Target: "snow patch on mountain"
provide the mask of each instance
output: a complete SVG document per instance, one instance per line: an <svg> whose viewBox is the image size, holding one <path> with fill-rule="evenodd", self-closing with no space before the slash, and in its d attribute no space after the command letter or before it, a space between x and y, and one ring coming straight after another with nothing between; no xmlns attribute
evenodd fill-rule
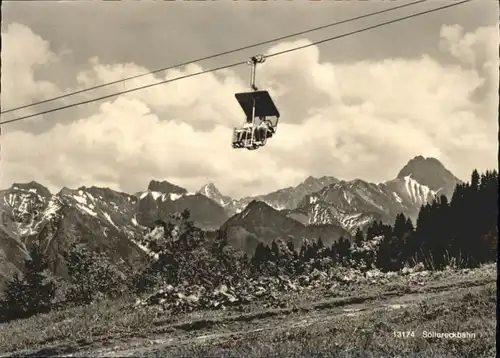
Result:
<svg viewBox="0 0 500 358"><path fill-rule="evenodd" d="M402 203L403 201L396 192L392 192L392 194L393 194L395 198L398 203Z"/></svg>
<svg viewBox="0 0 500 358"><path fill-rule="evenodd" d="M220 193L217 189L213 183L209 183L201 188L199 191L199 193L206 196L210 198L219 195Z"/></svg>
<svg viewBox="0 0 500 358"><path fill-rule="evenodd" d="M338 223L340 221L341 226L350 232L354 232L358 227L363 227L371 222L371 217L367 216L362 213L353 213L349 214L342 214L337 216Z"/></svg>
<svg viewBox="0 0 500 358"><path fill-rule="evenodd" d="M96 217L98 214L96 212L85 206L80 204L78 204L75 206L83 212L94 217Z"/></svg>
<svg viewBox="0 0 500 358"><path fill-rule="evenodd" d="M134 216L131 220L132 224L135 226L139 226L138 222L137 221L136 216Z"/></svg>
<svg viewBox="0 0 500 358"><path fill-rule="evenodd" d="M145 253L149 256L154 258L156 261L159 257L159 253L155 253L151 250L145 245L138 241L134 239L132 239L130 240Z"/></svg>
<svg viewBox="0 0 500 358"><path fill-rule="evenodd" d="M111 225L118 229L119 229L116 225L111 218L111 217L108 213L104 212L103 214L104 216L108 221Z"/></svg>
<svg viewBox="0 0 500 358"><path fill-rule="evenodd" d="M288 209L287 208L287 206L283 204L270 201L264 200L263 202L270 206L274 209L279 211Z"/></svg>
<svg viewBox="0 0 500 358"><path fill-rule="evenodd" d="M151 190L150 195L152 195L153 199L156 200L160 197L162 197L162 193L156 191L152 191Z"/></svg>
<svg viewBox="0 0 500 358"><path fill-rule="evenodd" d="M225 208L226 207L232 203L233 201L230 197L223 195L219 190L213 183L210 183L205 185L196 193L203 195L208 198L214 201L221 206Z"/></svg>
<svg viewBox="0 0 500 358"><path fill-rule="evenodd" d="M73 196L74 199L79 203L83 205L87 205L87 203L86 199L82 196L81 195L82 191L79 191L80 196L74 195Z"/></svg>
<svg viewBox="0 0 500 358"><path fill-rule="evenodd" d="M169 195L170 200L173 201L177 200L183 196L182 194L175 194L173 193Z"/></svg>
<svg viewBox="0 0 500 358"><path fill-rule="evenodd" d="M427 202L430 195L434 197L437 193L426 186L421 184L412 178L410 174L403 178L405 186L406 191L409 197L414 203L423 204Z"/></svg>

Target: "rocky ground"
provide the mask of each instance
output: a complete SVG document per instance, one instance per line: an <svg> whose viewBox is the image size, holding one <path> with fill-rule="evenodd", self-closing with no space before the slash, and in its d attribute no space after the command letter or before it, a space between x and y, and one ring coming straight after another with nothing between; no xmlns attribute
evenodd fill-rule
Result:
<svg viewBox="0 0 500 358"><path fill-rule="evenodd" d="M327 272L315 271L309 275L292 279L285 276L246 281L238 285L222 285L213 290L198 286L165 287L154 294L142 297L127 297L117 301L104 301L88 306L64 310L0 325L0 351L6 356L48 355L81 356L284 356L352 356L356 353L366 352L374 356L405 356L418 353L422 356L456 356L495 357L496 264L473 270L448 269L438 272L423 271L420 267L387 274L376 271L361 272L342 268L332 268ZM476 336L468 339L426 337L424 332L468 332ZM401 335L394 332L409 332Z"/></svg>

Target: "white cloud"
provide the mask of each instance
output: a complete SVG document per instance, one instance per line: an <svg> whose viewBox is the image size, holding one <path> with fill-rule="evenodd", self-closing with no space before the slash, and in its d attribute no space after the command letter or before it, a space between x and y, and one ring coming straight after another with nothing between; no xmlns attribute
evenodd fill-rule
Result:
<svg viewBox="0 0 500 358"><path fill-rule="evenodd" d="M496 61L498 54L498 28L491 26L477 28L474 32L465 33L461 25L444 25L441 29L441 43L440 41L441 48L448 52L455 57L467 64L478 66L484 65L491 61Z"/></svg>
<svg viewBox="0 0 500 358"><path fill-rule="evenodd" d="M59 93L57 87L53 84L47 81L41 81L36 79L36 71L51 63L57 62L60 57L50 50L49 43L31 31L31 29L21 24L14 23L9 25L2 33L2 89L1 93L2 109L7 109L55 96Z"/></svg>
<svg viewBox="0 0 500 358"><path fill-rule="evenodd" d="M143 189L151 179L165 179L194 191L210 180L228 195L238 196L261 193L296 184L307 176L328 174L347 179L357 177L378 182L394 177L403 164L415 155L436 156L458 176L466 179L474 166L483 169L496 167L496 111L485 110L481 104L471 100L471 95L486 82L485 73L478 70L481 63L496 62L496 57L480 46L490 46L487 40L472 40L455 27L442 27L441 46L466 64L474 63L474 67L464 67L459 64L446 66L425 55L418 59L387 59L379 62L333 63L320 61L318 47L313 47L267 60L257 73L257 84L270 90L282 114L282 120L277 133L267 146L256 151L233 150L230 144L232 127L242 123L243 114L234 98L234 93L245 90L247 78L240 78L231 70L207 74L127 94L101 104L93 114L72 122L58 125L44 133L36 135L23 132L10 132L2 137L2 180L4 187L14 181L38 180L56 190L62 186L99 185L132 192ZM106 65L92 58L90 70L76 74L80 86L87 87L148 71L132 63ZM198 64L162 75L148 76L111 87L108 91L117 91L197 72L204 69ZM303 40L272 47L269 53L308 43ZM496 95L490 91L484 99L498 101ZM475 34L482 39L491 39L478 30ZM16 96L20 91L14 87L10 96Z"/></svg>
<svg viewBox="0 0 500 358"><path fill-rule="evenodd" d="M441 37L440 45L442 49L450 54L462 63L475 69L484 77L485 81L484 88L492 94L493 94L496 101L497 95L492 93L498 89L499 73L499 62L498 58L499 44L499 35L498 26L492 26L478 27L474 32L464 33L463 28L459 25L443 26L440 33ZM491 106L492 99L487 98L488 102L483 104Z"/></svg>
<svg viewBox="0 0 500 358"><path fill-rule="evenodd" d="M236 102L231 100L236 92L245 91L243 82L231 71L227 70L218 72L222 80L211 73L204 75L190 77L177 81L167 83L128 93L122 96L140 100L159 114L167 114L169 119L181 117L183 122L201 126L221 124L236 125L240 124L241 111ZM114 81L127 77L131 77L149 72L149 70L133 64L105 65L100 63L96 57L90 60L92 66L91 70L80 73L78 79L83 88ZM182 69L173 69L155 76L151 75L144 76L109 87L108 92L124 91L135 88L194 74L204 70L198 64L191 64ZM191 108L187 112L186 108Z"/></svg>

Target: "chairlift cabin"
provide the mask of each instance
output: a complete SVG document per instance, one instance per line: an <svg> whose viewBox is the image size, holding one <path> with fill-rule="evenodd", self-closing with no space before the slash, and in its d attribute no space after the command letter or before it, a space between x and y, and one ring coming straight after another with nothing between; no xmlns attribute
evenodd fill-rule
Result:
<svg viewBox="0 0 500 358"><path fill-rule="evenodd" d="M275 134L280 115L268 91L258 89L255 85L255 73L257 63L263 63L265 60L264 56L259 55L251 58L248 62L252 67L251 74L251 92L237 93L235 95L236 99L240 105L246 117L244 124L241 128L234 128L232 143L233 148L245 148L249 150L253 150L265 145L268 138L270 138Z"/></svg>

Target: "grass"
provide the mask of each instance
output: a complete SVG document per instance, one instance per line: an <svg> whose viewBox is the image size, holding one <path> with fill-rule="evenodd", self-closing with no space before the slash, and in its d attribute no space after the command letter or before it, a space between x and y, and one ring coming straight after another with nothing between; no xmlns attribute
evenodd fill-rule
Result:
<svg viewBox="0 0 500 358"><path fill-rule="evenodd" d="M126 308L131 304L127 299L113 301L106 300L93 305L72 308L39 315L22 320L18 320L0 325L0 352L22 351L28 349L37 349L53 343L63 344L61 350L84 346L97 341L105 341L110 337L127 337L154 328L153 322L157 314L150 310L141 310L131 311Z"/></svg>
<svg viewBox="0 0 500 358"><path fill-rule="evenodd" d="M246 335L232 337L215 342L183 345L149 352L147 356L210 356L225 357L234 356L257 357L271 356L308 357L402 356L441 357L495 357L495 331L496 321L493 313L496 306L496 285L490 284L478 292L464 295L449 302L437 301L426 302L420 306L393 311L379 310L362 315L347 317L343 316L314 323L308 326L252 333ZM468 332L477 334L475 338L462 340L423 338L422 331L433 332ZM414 331L416 336L405 338L395 338L392 333L396 331Z"/></svg>
<svg viewBox="0 0 500 358"><path fill-rule="evenodd" d="M409 278L399 277L392 282L351 284L331 291L325 287L297 292L287 293L288 305L282 308L265 309L258 303L246 306L243 310L211 311L199 311L177 316L151 308L132 308L136 298L130 297L113 301L107 300L88 306L56 311L0 325L0 352L13 352L24 356L35 351L39 355L51 355L116 346L125 347L135 343L139 346L146 345L155 339L173 338L178 343L173 347L156 347L139 355L248 356L283 355L288 356L341 356L345 353L368 352L378 356L419 352L427 356L445 355L482 357L494 353L496 293L495 289L496 267L491 265L466 273L447 272L433 274L424 279L424 285L412 283ZM368 310L359 315L349 316L337 314L346 306L363 304L369 307L392 297L420 291L429 292L440 291L455 292L459 287L484 285L482 290L459 295L449 302L437 296L418 306L389 311L383 310ZM420 337L394 338L391 332L410 330L418 331L467 331L477 333L476 339L469 341L424 339ZM206 334L219 334L215 338L194 344L191 338ZM307 319L307 326L290 326ZM232 334L239 331L247 331L243 334ZM256 329L266 329L262 331L248 332Z"/></svg>

